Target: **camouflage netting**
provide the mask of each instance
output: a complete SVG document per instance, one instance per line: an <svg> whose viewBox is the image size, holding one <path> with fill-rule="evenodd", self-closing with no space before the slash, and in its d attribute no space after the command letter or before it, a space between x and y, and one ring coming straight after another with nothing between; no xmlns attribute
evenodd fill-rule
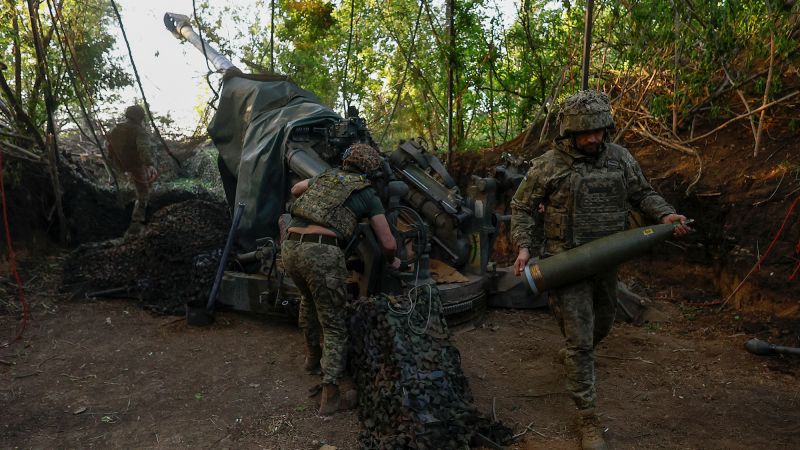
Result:
<svg viewBox="0 0 800 450"><path fill-rule="evenodd" d="M63 272L63 285L69 289L90 292L128 286L137 293L144 306L161 313L182 314L186 302L207 295L219 258L219 249L224 246L230 222L230 217L223 203L195 199L169 205L155 212L149 220L147 230L143 235L126 240L118 239L100 243L83 245L71 253L65 262Z"/></svg>
<svg viewBox="0 0 800 450"><path fill-rule="evenodd" d="M120 193L113 187L98 154L91 153L76 153L60 160L59 173L63 194L63 206L73 244L102 241L122 236L130 222L135 196L133 185L121 173L117 177ZM221 182L216 165L216 151L206 145L193 152L183 163L186 177L178 179L173 161L161 150L154 152L161 176L151 189L147 216L168 205L193 199L220 202L224 201ZM62 146L77 152L76 146L68 141Z"/></svg>
<svg viewBox="0 0 800 450"><path fill-rule="evenodd" d="M191 156L184 160L182 164L186 177L176 177L170 180L170 183L178 187L190 187L207 191L213 196L218 199L224 199L225 195L217 163L218 156L218 152L209 141L196 147L192 152Z"/></svg>
<svg viewBox="0 0 800 450"><path fill-rule="evenodd" d="M408 298L383 295L357 302L352 306L351 323L351 362L359 394L359 416L362 426L360 437L362 449L466 449L479 433L497 443L505 443L511 439L511 430L499 423L493 423L476 410L467 380L461 368L459 351L449 343L449 331L441 312L441 303L435 285L429 295L428 287L420 287L413 309Z"/></svg>

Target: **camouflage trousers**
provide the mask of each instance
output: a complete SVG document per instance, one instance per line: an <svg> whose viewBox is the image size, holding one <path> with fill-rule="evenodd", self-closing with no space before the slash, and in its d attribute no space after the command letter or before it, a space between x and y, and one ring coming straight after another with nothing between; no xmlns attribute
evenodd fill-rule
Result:
<svg viewBox="0 0 800 450"><path fill-rule="evenodd" d="M299 315L299 325L303 332L306 345L310 347L320 346L320 334L323 339L321 364L323 375L322 382L336 384L345 371L348 336L345 311L346 297L345 284L347 276L344 255L341 249L330 245L285 240L282 246L282 259L285 269L302 294Z"/></svg>
<svg viewBox="0 0 800 450"><path fill-rule="evenodd" d="M132 182L134 185L136 193L136 199L135 201L131 219L132 223L137 223L144 224L146 221L146 211L149 198L149 187L147 183L141 181L131 175Z"/></svg>
<svg viewBox="0 0 800 450"><path fill-rule="evenodd" d="M594 362L594 348L610 333L614 320L617 297L617 268L611 271L602 273L568 286L550 291L549 300L551 310L558 322L562 333L566 340L566 353L565 364L567 389L579 410L596 407L596 396Z"/></svg>

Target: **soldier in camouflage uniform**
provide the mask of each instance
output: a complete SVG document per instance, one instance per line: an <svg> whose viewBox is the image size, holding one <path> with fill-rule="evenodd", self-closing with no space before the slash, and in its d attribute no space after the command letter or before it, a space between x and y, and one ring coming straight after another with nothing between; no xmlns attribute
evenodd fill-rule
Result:
<svg viewBox="0 0 800 450"><path fill-rule="evenodd" d="M292 194L299 197L291 207L292 220L289 224L288 235L282 246L282 258L285 269L301 292L300 321L306 344L305 368L309 371L322 370L322 395L319 414L328 416L341 409L338 382L345 369L348 334L346 326L345 305L347 298L345 283L348 276L342 247L350 241L361 219L369 218L371 226L381 244L387 262L397 269L401 261L395 256L396 244L388 225L381 202L366 176L378 170L381 162L378 152L367 144L355 144L344 153L342 169L330 169L311 179L301 181L292 187ZM324 344L320 347L320 330Z"/></svg>
<svg viewBox="0 0 800 450"><path fill-rule="evenodd" d="M531 167L512 200L511 236L519 251L514 270L518 276L533 255L547 257L625 229L629 209L633 207L643 212L653 220L662 223L680 222L675 231L676 237L688 234L684 216L676 214L674 208L652 189L634 158L625 148L607 141L608 133L614 126L607 95L593 91L582 91L565 99L559 115L559 136L550 150L532 161ZM614 319L617 296L617 268L613 267L604 272L571 285L549 291L550 307L566 340L566 349L561 351L566 369L566 385L579 411L578 420L583 449L607 449L595 411L596 403L594 360L594 349L611 330Z"/></svg>
<svg viewBox="0 0 800 450"><path fill-rule="evenodd" d="M136 199L133 209L131 223L125 236L140 234L143 230L146 219L146 210L149 197L149 190L150 186L157 176L150 153L150 138L142 123L146 113L140 105L134 105L127 108L125 112L126 121L116 125L108 135L108 149L111 160L117 171L125 173L136 189Z"/></svg>

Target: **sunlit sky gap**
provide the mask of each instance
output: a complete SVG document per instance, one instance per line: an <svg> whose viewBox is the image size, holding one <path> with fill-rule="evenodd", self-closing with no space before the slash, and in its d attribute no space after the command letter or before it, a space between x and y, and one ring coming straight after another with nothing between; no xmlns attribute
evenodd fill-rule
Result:
<svg viewBox="0 0 800 450"><path fill-rule="evenodd" d="M164 116L169 115L175 122L176 131L191 132L199 119L198 107L210 99L212 94L205 80L206 67L202 54L190 45L181 45L163 26L163 16L166 11L192 16L192 0L117 0L134 57L148 101L154 114ZM515 20L518 2L510 0L496 0L496 7L489 8L486 13L490 17L496 17L499 10L506 27ZM120 111L128 104L141 98L136 85L121 91ZM255 5L257 0L230 0L222 1L208 0L212 7L229 5L247 8ZM111 30L117 37L116 54L121 57L125 67L129 67L127 53L120 30ZM227 29L235 27L231 20L223 18L221 35L233 36L235 30ZM261 13L264 26L269 27L269 1ZM244 70L246 66L234 57L232 62ZM203 17L207 21L217 20ZM132 68L127 70L132 76Z"/></svg>

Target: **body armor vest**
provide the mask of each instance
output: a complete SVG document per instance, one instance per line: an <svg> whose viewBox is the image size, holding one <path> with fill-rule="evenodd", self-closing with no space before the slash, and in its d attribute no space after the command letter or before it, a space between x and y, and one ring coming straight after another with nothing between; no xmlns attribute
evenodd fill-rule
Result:
<svg viewBox="0 0 800 450"><path fill-rule="evenodd" d="M578 177L573 185L572 234L573 245L577 246L624 230L626 226L628 211L622 170L608 170L607 168L600 172L594 172Z"/></svg>
<svg viewBox="0 0 800 450"><path fill-rule="evenodd" d="M370 186L364 176L358 175L335 169L329 169L321 174L293 204L291 210L291 214L314 224L333 229L342 239L348 239L354 232L358 223L358 219L352 211L343 205L352 193Z"/></svg>
<svg viewBox="0 0 800 450"><path fill-rule="evenodd" d="M629 209L623 164L618 160L601 156L601 160L594 164L588 162L579 164L573 167L557 182L557 186L545 206L545 237L549 243L546 248L547 253L557 253L557 249L572 248L609 235L625 230Z"/></svg>

